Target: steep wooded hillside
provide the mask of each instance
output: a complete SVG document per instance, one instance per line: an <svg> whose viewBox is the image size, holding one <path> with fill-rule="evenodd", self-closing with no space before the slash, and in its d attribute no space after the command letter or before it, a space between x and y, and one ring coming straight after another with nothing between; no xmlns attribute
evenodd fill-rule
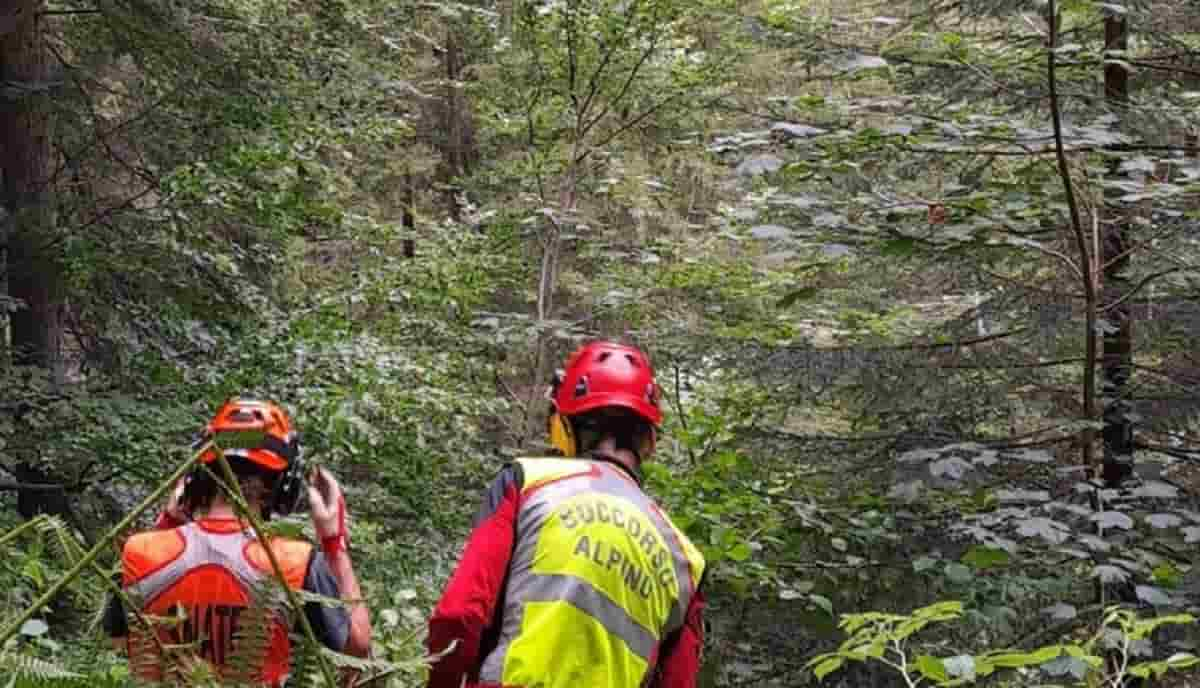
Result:
<svg viewBox="0 0 1200 688"><path fill-rule="evenodd" d="M754 0L511 0L448 2L241 0L15 0L0 8L0 230L5 250L0 448L5 644L0 663L21 682L133 685L123 656L111 651L96 622L124 537L153 514L112 530L189 459L189 441L221 400L236 393L274 398L296 417L309 456L344 478L353 519L352 544L377 633L371 662L307 655L295 679L317 685L337 666L359 667L363 685L423 686L425 622L457 558L481 492L506 460L547 451L545 384L579 342L601 336L647 349L666 393L666 425L647 483L708 559L709 627L701 686L1130 685L1191 685L1195 672L1200 512L1197 282L1200 252L1200 20L1189 2ZM303 513L270 525L281 532L314 534Z"/></svg>

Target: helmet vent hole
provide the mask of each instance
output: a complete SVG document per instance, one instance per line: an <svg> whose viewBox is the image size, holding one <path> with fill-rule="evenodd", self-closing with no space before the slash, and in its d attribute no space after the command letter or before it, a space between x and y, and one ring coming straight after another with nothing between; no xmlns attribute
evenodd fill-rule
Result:
<svg viewBox="0 0 1200 688"><path fill-rule="evenodd" d="M575 398L580 398L586 395L588 391L588 386L586 377L578 379L573 392Z"/></svg>
<svg viewBox="0 0 1200 688"><path fill-rule="evenodd" d="M640 367L638 360L633 356L629 354L626 354L625 357L632 366L636 368Z"/></svg>
<svg viewBox="0 0 1200 688"><path fill-rule="evenodd" d="M610 357L612 352L606 351L601 353L597 359L597 363L602 363L606 361Z"/></svg>

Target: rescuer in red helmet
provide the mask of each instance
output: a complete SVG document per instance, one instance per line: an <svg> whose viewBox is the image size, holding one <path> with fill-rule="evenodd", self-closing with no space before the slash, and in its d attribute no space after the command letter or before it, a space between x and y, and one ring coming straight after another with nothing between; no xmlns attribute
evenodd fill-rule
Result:
<svg viewBox="0 0 1200 688"><path fill-rule="evenodd" d="M640 467L654 453L657 429L661 423L660 393L648 358L636 348L601 341L577 349L550 390L553 407L549 422L550 441L566 458L519 459L503 469L485 497L458 565L429 623L429 650L437 654L458 643L432 667L428 688L459 688L464 679L472 687L521 687L690 688L695 686L703 640L703 596L700 590L706 564L696 548L642 489Z"/></svg>
<svg viewBox="0 0 1200 688"><path fill-rule="evenodd" d="M181 481L153 530L133 535L122 551L123 588L148 616L182 616L182 621L157 630L161 644L196 645L195 655L211 664L219 674L240 660L254 663L255 680L269 686L281 686L290 669L292 620L277 599L251 599L275 574L268 551L273 554L289 587L344 600L345 607L329 607L310 601L303 611L319 641L334 650L365 657L368 652L372 629L347 548L346 507L340 487L332 475L325 470L306 471L297 435L284 411L271 402L234 398L224 404L205 428L201 442L211 439L222 451L250 508L267 517L292 513L305 491L320 546L277 536L263 544L219 488L213 474L224 478L216 449L209 449L199 462L210 470L199 467ZM135 675L151 681L166 681L157 644L141 626L129 624L119 597L112 598L103 622L111 637L123 640ZM246 611L257 605L271 605L267 624L268 644L247 660L248 647L239 648L238 631L254 617Z"/></svg>

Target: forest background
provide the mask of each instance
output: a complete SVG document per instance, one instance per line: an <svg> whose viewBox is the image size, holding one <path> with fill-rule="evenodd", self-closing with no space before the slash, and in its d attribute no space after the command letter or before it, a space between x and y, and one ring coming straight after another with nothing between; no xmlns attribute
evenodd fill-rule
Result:
<svg viewBox="0 0 1200 688"><path fill-rule="evenodd" d="M0 240L4 248L0 439L4 665L17 682L127 685L129 671L95 626L121 543L109 530L184 463L194 431L229 394L275 398L295 415L311 458L334 468L348 488L356 562L377 628L374 660L357 666L373 685L421 685L424 623L454 563L480 491L506 459L544 451L545 385L570 349L591 336L619 338L649 350L666 392L667 427L648 485L708 557L709 622L702 686L1128 685L1131 678L1188 686L1199 640L1188 613L1199 604L1200 454L1197 268L1200 255L1200 10L1189 0L904 0L503 0L461 3L360 0L7 0L0 9ZM273 527L303 531L303 517Z"/></svg>

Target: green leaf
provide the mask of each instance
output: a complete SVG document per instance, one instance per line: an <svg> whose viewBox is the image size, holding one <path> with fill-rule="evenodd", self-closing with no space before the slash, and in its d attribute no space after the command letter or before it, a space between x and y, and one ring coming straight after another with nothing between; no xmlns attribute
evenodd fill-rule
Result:
<svg viewBox="0 0 1200 688"><path fill-rule="evenodd" d="M1153 568L1152 575L1152 580L1158 584L1168 588L1173 588L1178 586L1182 579L1180 572L1171 562L1165 562Z"/></svg>
<svg viewBox="0 0 1200 688"><path fill-rule="evenodd" d="M905 257L915 253L917 243L913 238L906 237L887 240L880 248L881 255L891 257Z"/></svg>
<svg viewBox="0 0 1200 688"><path fill-rule="evenodd" d="M831 616L833 615L833 606L831 601L826 597L816 594L811 594L808 599Z"/></svg>
<svg viewBox="0 0 1200 688"><path fill-rule="evenodd" d="M1005 652L986 655L986 661L997 667L1008 668L1015 668L1039 665L1057 658L1062 652L1062 648L1058 646L1047 646L1032 652L1025 653Z"/></svg>
<svg viewBox="0 0 1200 688"><path fill-rule="evenodd" d="M1177 669L1191 667L1200 664L1200 658L1191 653L1176 653L1167 659L1166 662L1171 668Z"/></svg>
<svg viewBox="0 0 1200 688"><path fill-rule="evenodd" d="M819 293L819 288L815 286L807 286L791 292L784 296L777 304L777 308L787 308L799 301L811 299Z"/></svg>
<svg viewBox="0 0 1200 688"><path fill-rule="evenodd" d="M1009 553L1002 549L976 545L972 547L961 559L963 563L978 571L1006 565L1010 559Z"/></svg>
<svg viewBox="0 0 1200 688"><path fill-rule="evenodd" d="M914 611L912 615L914 617L929 620L946 620L956 618L962 613L963 607L962 602L955 600L949 600L932 604Z"/></svg>
<svg viewBox="0 0 1200 688"><path fill-rule="evenodd" d="M824 677L840 668L844 662L843 658L834 656L826 659L816 666L813 670L815 675L818 680L823 680Z"/></svg>
<svg viewBox="0 0 1200 688"><path fill-rule="evenodd" d="M30 619L23 624L20 629L20 634L27 636L35 637L43 635L49 630L49 626L45 621L38 619Z"/></svg>
<svg viewBox="0 0 1200 688"><path fill-rule="evenodd" d="M913 562L912 565L914 572L919 573L932 569L937 566L937 560L929 557L920 557Z"/></svg>
<svg viewBox="0 0 1200 688"><path fill-rule="evenodd" d="M976 663L974 657L970 655L959 655L943 660L947 673L957 678L965 679L969 681L974 679L976 675Z"/></svg>
<svg viewBox="0 0 1200 688"><path fill-rule="evenodd" d="M752 551L748 543L745 542L741 542L728 550L726 554L728 558L734 561L741 562L745 561L751 556Z"/></svg>
<svg viewBox="0 0 1200 688"><path fill-rule="evenodd" d="M948 680L948 676L946 672L944 664L942 660L929 655L919 655L916 660L916 665L918 670L923 676L932 681L940 683Z"/></svg>
<svg viewBox="0 0 1200 688"><path fill-rule="evenodd" d="M961 564L955 563L950 563L946 565L944 572L948 580L957 584L964 584L969 583L973 580L974 575L970 568Z"/></svg>

